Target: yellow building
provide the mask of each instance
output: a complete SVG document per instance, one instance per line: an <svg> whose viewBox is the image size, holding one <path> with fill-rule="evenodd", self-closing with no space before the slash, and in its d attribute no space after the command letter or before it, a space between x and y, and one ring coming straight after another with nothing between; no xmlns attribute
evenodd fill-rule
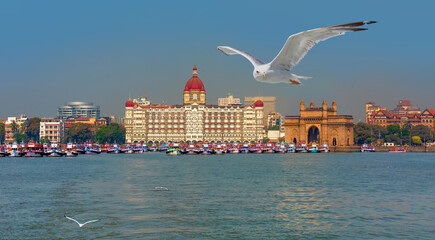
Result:
<svg viewBox="0 0 435 240"><path fill-rule="evenodd" d="M302 143L300 142L309 143L313 142L320 143L326 143L331 146L354 145L353 136L353 117L349 115L337 115L337 106L335 101L333 101L331 108L328 108L326 101L323 101L322 107L315 107L313 102L311 102L310 107L306 108L303 99L300 104L300 116L286 116L284 125L285 133L285 141L287 142Z"/></svg>

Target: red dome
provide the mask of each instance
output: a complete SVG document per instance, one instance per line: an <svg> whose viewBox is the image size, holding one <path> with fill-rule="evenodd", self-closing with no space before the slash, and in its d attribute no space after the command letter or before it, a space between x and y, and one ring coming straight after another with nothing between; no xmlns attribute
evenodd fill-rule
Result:
<svg viewBox="0 0 435 240"><path fill-rule="evenodd" d="M263 107L264 105L262 101L261 100L257 100L253 105L255 107Z"/></svg>
<svg viewBox="0 0 435 240"><path fill-rule="evenodd" d="M185 86L185 87L184 91L197 90L202 91L200 92L205 92L205 88L203 83L200 78L197 77L197 70L196 65L193 69L193 75L188 81Z"/></svg>
<svg viewBox="0 0 435 240"><path fill-rule="evenodd" d="M129 100L125 103L125 107L133 107L134 105L133 101L132 101L130 97Z"/></svg>

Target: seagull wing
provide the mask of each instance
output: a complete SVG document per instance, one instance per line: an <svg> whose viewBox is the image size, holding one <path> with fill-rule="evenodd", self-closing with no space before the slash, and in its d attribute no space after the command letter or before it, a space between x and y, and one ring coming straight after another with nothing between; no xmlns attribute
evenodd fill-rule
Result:
<svg viewBox="0 0 435 240"><path fill-rule="evenodd" d="M266 64L263 61L258 59L251 55L247 53L231 47L225 46L218 46L217 49L221 51L227 55L241 55L250 61L254 66L255 67L258 65Z"/></svg>
<svg viewBox="0 0 435 240"><path fill-rule="evenodd" d="M96 220L94 220L88 221L82 224L82 225L86 225L86 224L99 221L98 219Z"/></svg>
<svg viewBox="0 0 435 240"><path fill-rule="evenodd" d="M328 39L337 36L342 35L350 31L360 31L367 30L367 28L358 28L361 26L368 24L376 23L376 21L362 21L360 22L356 22L320 28L310 30L291 35L287 40L285 44L281 50L275 58L271 63L272 66L278 69L285 70L289 71L302 60L309 50L317 43Z"/></svg>
<svg viewBox="0 0 435 240"><path fill-rule="evenodd" d="M80 223L76 220L65 215L64 216L64 217L72 221L76 222L79 226L83 224Z"/></svg>

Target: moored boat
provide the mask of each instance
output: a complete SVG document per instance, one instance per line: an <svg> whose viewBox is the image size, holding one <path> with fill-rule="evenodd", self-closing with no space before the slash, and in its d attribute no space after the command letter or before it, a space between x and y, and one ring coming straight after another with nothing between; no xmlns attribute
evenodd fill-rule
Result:
<svg viewBox="0 0 435 240"><path fill-rule="evenodd" d="M166 151L167 155L175 156L176 155L181 155L181 148L179 143L170 143L172 144L168 144Z"/></svg>
<svg viewBox="0 0 435 240"><path fill-rule="evenodd" d="M41 144L33 142L29 142L26 147L24 151L25 153L24 157L42 157L44 154L44 152Z"/></svg>
<svg viewBox="0 0 435 240"><path fill-rule="evenodd" d="M406 152L406 149L402 148L393 148L395 149L391 149L387 152L397 153L401 153Z"/></svg>
<svg viewBox="0 0 435 240"><path fill-rule="evenodd" d="M79 154L78 153L76 149L76 144L68 143L65 151L66 155L64 156L69 157L75 157Z"/></svg>
<svg viewBox="0 0 435 240"><path fill-rule="evenodd" d="M360 151L363 152L375 152L375 147L371 145L365 144L364 143L361 147Z"/></svg>

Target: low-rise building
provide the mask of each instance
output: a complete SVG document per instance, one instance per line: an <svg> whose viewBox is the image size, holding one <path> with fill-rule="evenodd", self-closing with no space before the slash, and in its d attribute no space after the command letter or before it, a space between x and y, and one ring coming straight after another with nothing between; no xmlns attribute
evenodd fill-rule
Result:
<svg viewBox="0 0 435 240"><path fill-rule="evenodd" d="M42 118L40 122L40 138L48 139L51 143L60 143L62 142L65 131L65 123L64 121L60 119L50 118Z"/></svg>
<svg viewBox="0 0 435 240"><path fill-rule="evenodd" d="M14 134L20 132L24 132L23 126L27 125L28 123L28 119L26 115L22 114L18 117L8 117L7 121L6 121L4 126L5 128L5 143L10 143L14 142L14 137L13 139Z"/></svg>

